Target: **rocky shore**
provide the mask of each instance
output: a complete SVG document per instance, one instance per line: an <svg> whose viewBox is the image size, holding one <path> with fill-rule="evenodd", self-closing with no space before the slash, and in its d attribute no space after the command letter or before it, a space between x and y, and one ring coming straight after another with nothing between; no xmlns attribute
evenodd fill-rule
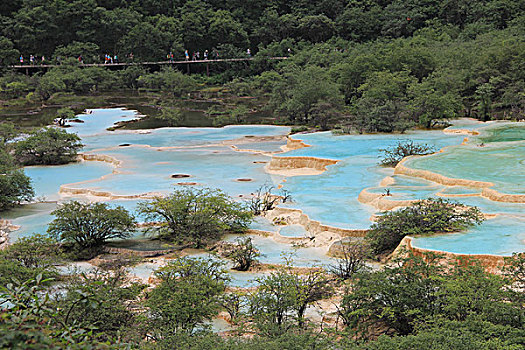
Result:
<svg viewBox="0 0 525 350"><path fill-rule="evenodd" d="M0 250L5 249L9 244L9 233L18 229L19 229L19 227L15 225L11 225L13 224L8 220L6 220L0 219Z"/></svg>

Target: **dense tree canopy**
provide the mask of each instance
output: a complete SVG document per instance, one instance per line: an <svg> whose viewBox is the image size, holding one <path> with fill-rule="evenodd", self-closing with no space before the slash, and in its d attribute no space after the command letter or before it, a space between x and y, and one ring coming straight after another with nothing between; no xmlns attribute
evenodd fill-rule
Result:
<svg viewBox="0 0 525 350"><path fill-rule="evenodd" d="M99 54L109 52L125 56L131 52L138 52L142 58L154 56L161 59L171 47L182 58L182 46L192 51L208 49L224 44L232 44L240 48L253 47L288 38L318 42L335 37L362 42L384 37L396 38L410 36L430 24L437 24L472 33L494 29L503 29L522 14L523 6L521 2L494 0L485 0L460 4L446 1L432 2L390 0L386 1L318 1L305 2L300 0L288 1L251 2L247 4L235 0L217 1L213 0L165 1L70 1L60 0L51 2L38 0L30 0L25 2L5 1L0 9L0 15L5 19L1 22L0 31L23 53L49 56L60 46L65 47L75 42L92 42L99 46ZM141 43L147 44L148 50L141 52Z"/></svg>

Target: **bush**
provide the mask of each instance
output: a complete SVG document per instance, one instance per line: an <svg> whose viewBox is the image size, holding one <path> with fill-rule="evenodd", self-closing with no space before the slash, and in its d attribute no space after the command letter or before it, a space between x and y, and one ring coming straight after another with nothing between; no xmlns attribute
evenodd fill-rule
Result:
<svg viewBox="0 0 525 350"><path fill-rule="evenodd" d="M424 325L441 320L448 320L467 325L471 320L484 321L508 327L522 328L523 310L519 301L508 300L508 292L509 282L502 276L488 273L473 260L460 262L445 267L442 263L442 256L435 253L427 253L421 257L409 256L376 271L359 274L343 297L339 313L347 326L362 331L365 337L369 335L369 330L378 328L394 330L397 334L404 335L412 334ZM409 348L421 348L417 346Z"/></svg>
<svg viewBox="0 0 525 350"><path fill-rule="evenodd" d="M61 205L51 213L57 217L48 225L48 232L55 238L70 245L70 250L78 257L90 258L99 253L107 240L118 238L128 238L135 229L135 218L131 215L121 205L111 209L106 203L90 203L86 204L76 201L71 201Z"/></svg>
<svg viewBox="0 0 525 350"><path fill-rule="evenodd" d="M205 243L212 242L220 238L225 232L241 232L245 231L252 218L252 214L240 203L236 202L222 191L215 189L184 189L175 191L167 197L156 197L150 202L139 203L138 209L145 217L147 221L161 224L151 229L163 238L182 243L190 243L197 248L201 248Z"/></svg>
<svg viewBox="0 0 525 350"><path fill-rule="evenodd" d="M69 120L75 119L76 117L74 110L68 107L64 107L57 110L56 116L56 120L57 120L59 125L61 126L65 126L66 122Z"/></svg>
<svg viewBox="0 0 525 350"><path fill-rule="evenodd" d="M34 195L34 191L30 179L21 169L17 169L11 156L4 148L1 144L0 146L0 211L2 211L17 205L24 201L30 201Z"/></svg>
<svg viewBox="0 0 525 350"><path fill-rule="evenodd" d="M301 274L290 269L294 261L287 260L286 265L267 275L256 279L258 283L257 291L251 295L249 302L249 314L253 317L254 325L261 333L272 337L282 335L296 326L303 328L306 320L305 315L306 309L317 301L328 297L333 291L328 279L324 272L319 270L312 270Z"/></svg>
<svg viewBox="0 0 525 350"><path fill-rule="evenodd" d="M0 252L0 286L4 286L16 280L21 282L33 279L41 273L44 279L55 277L58 273L54 265L60 261L62 256L60 248L52 238L37 234L27 238L21 238Z"/></svg>
<svg viewBox="0 0 525 350"><path fill-rule="evenodd" d="M370 246L373 253L378 254L386 253L394 250L403 238L408 235L418 235L461 231L476 224L480 224L484 219L482 214L477 207L467 207L459 203L447 200L430 198L418 201L408 207L394 211L383 213L376 222L371 227L367 235Z"/></svg>
<svg viewBox="0 0 525 350"><path fill-rule="evenodd" d="M12 244L7 247L3 252L3 257L6 259L17 262L28 268L35 269L52 269L54 265L62 260L62 252L56 240L48 236L39 234L34 234L29 237L22 237Z"/></svg>
<svg viewBox="0 0 525 350"><path fill-rule="evenodd" d="M49 294L45 292L44 285L51 282L39 274L36 278L23 282L8 283L5 287L0 284L0 299L4 303L13 306L1 309L0 334L0 349L67 349L76 350L99 349L126 349L118 338L101 344L96 338L92 325L89 325L85 328L81 328L77 325L69 326L57 321L57 308L52 305ZM81 304L85 300L82 295L75 303Z"/></svg>
<svg viewBox="0 0 525 350"><path fill-rule="evenodd" d="M308 129L308 127L306 126L294 126L293 128L292 126L290 133L293 134L307 131Z"/></svg>
<svg viewBox="0 0 525 350"><path fill-rule="evenodd" d="M329 272L344 280L349 279L359 272L366 269L367 267L365 263L368 255L369 248L366 242L358 241L341 241L340 245L342 249L336 251L335 257L338 259L328 267Z"/></svg>
<svg viewBox="0 0 525 350"><path fill-rule="evenodd" d="M76 160L78 150L83 147L79 137L75 134L68 133L63 130L51 127L47 127L32 133L24 140L17 142L15 146L15 155L19 162L25 165L54 165L65 164Z"/></svg>
<svg viewBox="0 0 525 350"><path fill-rule="evenodd" d="M379 150L383 153L381 160L381 165L390 167L394 167L404 158L408 156L415 155L425 155L437 152L433 146L425 144L417 144L410 140L411 141L400 141L394 146L384 149Z"/></svg>
<svg viewBox="0 0 525 350"><path fill-rule="evenodd" d="M226 256L233 260L235 264L233 269L240 271L248 271L253 264L257 262L257 258L261 255L255 246L254 246L251 237L246 237L244 238L239 238L237 239L232 251Z"/></svg>
<svg viewBox="0 0 525 350"><path fill-rule="evenodd" d="M123 269L110 272L97 270L88 274L83 274L74 276L68 280L65 286L65 293L57 293L54 301L59 312L55 319L67 326L74 326L88 329L96 328L96 337L101 341L106 341L120 337L126 340L133 338L138 341L144 337L138 324L138 315L133 309L133 303L147 285L129 281Z"/></svg>
<svg viewBox="0 0 525 350"><path fill-rule="evenodd" d="M154 339L160 339L177 334L192 334L196 327L204 328L204 321L209 320L220 311L220 301L219 297L224 291L228 278L221 262L208 259L192 258L180 258L157 270L155 274L162 281L150 294L146 304L150 309L150 313L155 327L153 331Z"/></svg>

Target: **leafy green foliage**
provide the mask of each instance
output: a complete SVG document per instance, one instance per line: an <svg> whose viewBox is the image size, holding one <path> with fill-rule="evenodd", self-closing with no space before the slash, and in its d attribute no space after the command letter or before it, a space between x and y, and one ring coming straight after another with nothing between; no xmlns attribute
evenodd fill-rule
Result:
<svg viewBox="0 0 525 350"><path fill-rule="evenodd" d="M300 274L290 269L290 266L285 266L271 273L267 276L255 279L259 284L255 293L253 293L249 301L249 313L253 318L255 325L262 334L273 336L280 336L296 326L303 327L305 322L304 314L307 308L315 302L327 296L331 290L328 280L323 271L312 270L304 274Z"/></svg>
<svg viewBox="0 0 525 350"><path fill-rule="evenodd" d="M56 240L48 236L39 234L34 234L29 237L21 237L11 244L4 250L2 252L3 257L9 260L16 261L27 268L38 269L51 269L52 271L53 266L62 260L62 252Z"/></svg>
<svg viewBox="0 0 525 350"><path fill-rule="evenodd" d="M97 270L88 274L77 275L67 280L64 293L57 294L53 301L59 310L56 320L65 325L95 330L96 338L100 341L107 341L119 337L126 341L137 341L143 337L144 327L140 327L139 315L133 311L133 307L137 302L137 298L146 286L142 284L127 281L124 269L110 271Z"/></svg>
<svg viewBox="0 0 525 350"><path fill-rule="evenodd" d="M76 160L78 150L84 145L80 142L80 138L75 134L67 133L66 131L52 127L48 127L31 133L28 137L23 140L17 142L15 146L15 155L18 161L25 165L52 165L65 164Z"/></svg>
<svg viewBox="0 0 525 350"><path fill-rule="evenodd" d="M402 239L408 235L412 236L417 235L441 233L454 232L460 231L476 224L480 224L484 219L483 215L477 207L466 207L462 204L440 198L436 199L429 198L429 199L418 201L408 207L394 211L386 212L380 215L376 223L372 225L367 235L372 252L376 254L380 254L394 250Z"/></svg>
<svg viewBox="0 0 525 350"><path fill-rule="evenodd" d="M104 349L123 349L126 347L118 340L113 338L111 342L101 342L96 339L92 330L75 326L71 327L56 321L57 310L52 304L49 294L44 290L43 285L48 284L50 280L43 279L42 274L33 279L23 282L10 283L4 286L0 285L0 300L11 307L0 309L0 334L0 347L8 349L66 349L81 350Z"/></svg>
<svg viewBox="0 0 525 350"><path fill-rule="evenodd" d="M162 106L161 105L161 110L160 115L159 115L153 118L158 119L159 119L163 121L167 126L175 127L180 125L184 118L184 117L183 113L181 109L177 107L171 107L166 104Z"/></svg>
<svg viewBox="0 0 525 350"><path fill-rule="evenodd" d="M401 335L413 334L417 327L433 321L442 319L457 322L470 322L480 320L507 327L507 331L512 328L522 328L523 310L518 302L512 298L513 294L508 291L508 280L500 276L487 273L473 261L462 262L448 269L440 264L440 255L429 253L422 257L410 256L378 271L361 274L353 282L351 289L344 297L340 309L341 315L348 326L361 331L364 336L371 327L386 327L391 328Z"/></svg>
<svg viewBox="0 0 525 350"><path fill-rule="evenodd" d="M85 63L96 63L98 60L98 52L100 52L100 49L98 45L91 42L81 42L75 41L65 46L61 46L57 47L54 53L55 57L67 58L68 57L73 58L77 58L82 55L82 61Z"/></svg>
<svg viewBox="0 0 525 350"><path fill-rule="evenodd" d="M192 258L179 258L156 271L156 276L162 281L149 295L145 305L149 307L154 327L153 331L155 339L166 339L181 333L192 334L196 327L204 327L204 321L209 320L218 313L220 306L219 296L223 293L228 279L222 263L208 259Z"/></svg>
<svg viewBox="0 0 525 350"><path fill-rule="evenodd" d="M99 253L107 240L118 238L128 238L135 229L135 219L123 206L110 207L105 203L89 203L85 204L77 201L71 201L60 205L57 209L51 213L57 217L48 225L48 232L59 241L69 244L74 253L79 256L91 257Z"/></svg>
<svg viewBox="0 0 525 350"><path fill-rule="evenodd" d="M292 123L297 122L305 124L312 123L317 124L318 113L319 104L323 104L326 113L330 113L330 109L337 110L342 107L343 101L338 85L329 79L328 72L320 67L314 66L308 66L304 69L292 69L284 74L284 78L281 82L277 82L272 91L270 103L276 111L281 113L288 117ZM321 124L327 125L323 121Z"/></svg>
<svg viewBox="0 0 525 350"><path fill-rule="evenodd" d="M426 144L417 144L410 140L408 141L398 141L396 145L385 149L380 150L383 154L381 158L381 165L385 166L394 167L404 158L408 156L415 155L425 155L433 153L436 151L434 147Z"/></svg>
<svg viewBox="0 0 525 350"><path fill-rule="evenodd" d="M243 313L243 309L247 306L248 301L246 292L241 290L235 290L228 293L224 293L220 298L221 307L225 309L228 313L230 317L230 322L234 323L238 322Z"/></svg>
<svg viewBox="0 0 525 350"><path fill-rule="evenodd" d="M242 204L235 201L220 190L208 189L183 189L175 191L167 197L157 197L150 202L141 202L138 206L139 211L144 215L147 221L160 224L152 229L162 237L176 241L190 243L197 248L201 247L208 242L212 242L218 239L226 232L243 232L251 221L252 215Z"/></svg>
<svg viewBox="0 0 525 350"><path fill-rule="evenodd" d="M409 85L415 81L414 77L410 75L408 71L393 72L383 71L373 72L357 90L362 95L355 104L357 123L360 132L382 132L403 131L412 125L405 112L407 103L406 91Z"/></svg>
<svg viewBox="0 0 525 350"><path fill-rule="evenodd" d="M27 281L34 279L40 274L44 280L55 277L59 274L55 266L63 260L62 252L56 241L49 237L42 235L36 234L30 237L24 237L20 238L0 251L0 286L5 286L10 283Z"/></svg>
<svg viewBox="0 0 525 350"><path fill-rule="evenodd" d="M140 76L138 80L139 85L149 89L159 90L172 93L176 97L180 97L194 90L197 86L196 81L190 76L186 75L175 69L168 68L157 72Z"/></svg>
<svg viewBox="0 0 525 350"><path fill-rule="evenodd" d="M24 201L30 201L34 195L34 191L29 177L25 175L24 170L18 169L12 157L3 144L0 147L0 211L2 211L17 205ZM11 138L6 133L1 137L5 140Z"/></svg>
<svg viewBox="0 0 525 350"><path fill-rule="evenodd" d="M13 42L9 39L3 36L0 36L0 67L6 66L17 62L17 58L20 54L18 50L14 46Z"/></svg>
<svg viewBox="0 0 525 350"><path fill-rule="evenodd" d="M420 330L416 334L407 336L396 336L394 337L382 336L376 341L374 341L359 348L369 350L388 350L392 349L407 350L415 349L428 350L459 350L496 349L500 350L509 349L516 349L522 346L522 340L525 335L523 329L513 328L508 326L496 325L489 322L474 320L469 320L465 322L442 320Z"/></svg>

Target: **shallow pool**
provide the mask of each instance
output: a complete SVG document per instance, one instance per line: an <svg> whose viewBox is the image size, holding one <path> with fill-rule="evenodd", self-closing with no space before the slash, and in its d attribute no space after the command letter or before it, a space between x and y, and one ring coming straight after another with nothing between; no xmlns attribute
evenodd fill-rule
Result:
<svg viewBox="0 0 525 350"><path fill-rule="evenodd" d="M416 169L429 170L448 177L493 182L493 188L504 193L525 194L525 144L522 125L514 123L482 123L472 120L460 120L448 130L461 129L477 130L478 136L469 135L465 143L465 135L440 131L414 131L401 135L381 134L336 136L328 132L293 135L310 146L289 152L285 155L337 159L337 164L328 166L326 171L319 175L286 177L268 174L264 168L272 157L261 152L277 152L285 142L283 136L290 132L288 127L263 125L233 126L221 128L164 128L152 130L106 130L116 122L136 118L136 112L123 109L94 109L91 113L78 116L84 123L74 123L68 131L79 133L85 146L83 153L112 157L117 163L87 161L58 167L27 167L26 172L33 180L37 195L56 202L72 199L88 200L81 193L71 197L59 192L60 187L92 193L128 196L150 193L165 194L184 186L220 188L241 202L263 184L284 187L293 197L285 206L300 209L312 219L331 226L346 228L369 228L370 218L379 211L372 206L358 202L358 195L365 189L372 193L383 194L388 188L394 200L427 198L437 194L451 197L469 205L478 205L483 212L502 214L465 233L442 236L417 238L413 243L419 247L465 253L507 254L525 250L523 213L525 204L495 202L479 196L481 189L457 186L446 186L422 179L393 174L393 170L378 166L381 150L404 140L426 143L443 152L408 160L405 165ZM271 238L253 236L254 241L263 254L262 261L268 263L282 263L282 254L294 254L295 265L305 266L331 263L331 259L326 257L324 248L294 248L290 245L277 243ZM30 205L1 215L22 228L12 234L12 238L45 232L56 203ZM299 226L280 227L281 236L304 237L307 233ZM255 229L276 232L280 230L263 219L257 219L251 226ZM96 198L133 210L139 200L110 200L104 197ZM257 151L239 153L238 149Z"/></svg>

